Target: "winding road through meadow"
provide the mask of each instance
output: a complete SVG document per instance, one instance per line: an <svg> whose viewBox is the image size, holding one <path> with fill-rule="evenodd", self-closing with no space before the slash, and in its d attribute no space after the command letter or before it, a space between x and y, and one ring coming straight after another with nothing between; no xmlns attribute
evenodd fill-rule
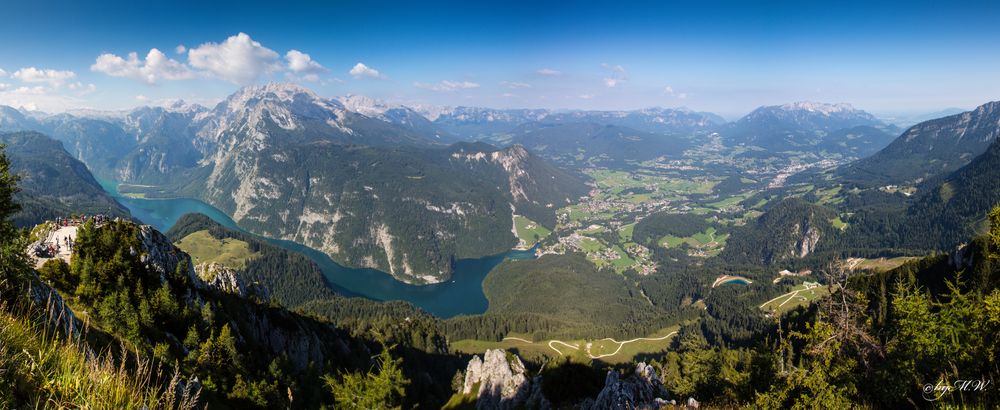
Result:
<svg viewBox="0 0 1000 410"><path fill-rule="evenodd" d="M614 352L595 356L590 351L591 343L587 343L585 347L585 352L590 359L599 359L616 355L621 351L622 347L627 344L639 341L658 341L665 340L675 335L677 331L673 331L664 336L656 338L636 338L625 341L618 341L612 338L599 339L605 341L609 341L619 345ZM561 345L576 350L580 350L580 346L572 344L559 340L551 340L547 342L547 346L562 356L563 352L553 345ZM522 338L514 337L506 337L502 340L511 340L531 344L536 343Z"/></svg>

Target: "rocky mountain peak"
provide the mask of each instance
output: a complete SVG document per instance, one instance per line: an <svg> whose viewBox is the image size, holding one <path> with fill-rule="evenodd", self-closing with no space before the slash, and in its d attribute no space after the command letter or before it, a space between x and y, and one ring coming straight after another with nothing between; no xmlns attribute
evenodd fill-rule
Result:
<svg viewBox="0 0 1000 410"><path fill-rule="evenodd" d="M861 111L856 109L850 104L846 103L836 103L836 104L812 102L808 101L800 101L782 105L779 107L783 110L790 111L804 111L821 113L827 115L834 113L857 112Z"/></svg>
<svg viewBox="0 0 1000 410"><path fill-rule="evenodd" d="M347 110L371 117L378 117L382 115L388 110L399 107L371 97L360 95L348 94L348 95L336 98Z"/></svg>
<svg viewBox="0 0 1000 410"><path fill-rule="evenodd" d="M604 388L593 402L583 406L584 409L627 409L660 408L672 404L661 398L666 396L666 392L660 379L652 366L640 361L630 377L622 378L616 370L610 370L607 375Z"/></svg>
<svg viewBox="0 0 1000 410"><path fill-rule="evenodd" d="M270 294L268 290L256 283L249 283L242 277L238 271L228 266L213 262L198 264L195 268L195 272L208 288L216 290L223 293L229 293L237 295L244 298L254 296L265 300L269 299Z"/></svg>
<svg viewBox="0 0 1000 410"><path fill-rule="evenodd" d="M550 406L541 394L539 381L528 379L525 367L517 355L512 354L508 355L504 350L496 349L490 349L485 352L482 359L477 355L467 365L462 393L466 395L473 394L477 397L476 408L481 410L486 409L546 408Z"/></svg>

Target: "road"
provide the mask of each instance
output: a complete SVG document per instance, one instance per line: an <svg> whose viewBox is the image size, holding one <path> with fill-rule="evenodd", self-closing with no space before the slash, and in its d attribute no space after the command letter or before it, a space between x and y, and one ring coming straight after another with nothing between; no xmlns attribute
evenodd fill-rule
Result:
<svg viewBox="0 0 1000 410"><path fill-rule="evenodd" d="M805 288L793 291L776 297L760 305L761 309L772 302L782 298L787 297L787 299L781 303L778 307L779 308L783 306L790 301L797 297L799 293L804 291L811 290L819 286L819 283L808 282L804 282ZM799 297L805 300L809 300L804 297Z"/></svg>
<svg viewBox="0 0 1000 410"><path fill-rule="evenodd" d="M590 343L587 344L586 349L587 356L592 359L599 359L612 356L618 354L624 345L640 341L658 341L665 340L675 335L678 332L674 331L664 336L656 338L636 338L624 341L618 341L612 338L599 339L618 344L617 348L614 352L595 356L590 353ZM551 340L547 342L547 346L562 356L563 352L553 345L560 345L577 350L579 350L581 346L572 344L559 340ZM530 344L534 344L535 342L516 337L506 337L502 340L512 340Z"/></svg>

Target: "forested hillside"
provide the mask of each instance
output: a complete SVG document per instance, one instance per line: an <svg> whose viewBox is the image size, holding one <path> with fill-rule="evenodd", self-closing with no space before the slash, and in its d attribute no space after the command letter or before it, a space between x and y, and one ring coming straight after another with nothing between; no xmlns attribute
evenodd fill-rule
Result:
<svg viewBox="0 0 1000 410"><path fill-rule="evenodd" d="M5 145L7 154L10 159L13 171L21 177L17 199L21 206L21 211L14 216L14 223L19 226L26 227L60 216L68 216L74 214L105 214L115 216L126 216L130 213L105 192L84 164L70 156L63 148L61 143L36 132L17 132L13 133L0 134L0 145Z"/></svg>
<svg viewBox="0 0 1000 410"><path fill-rule="evenodd" d="M781 326L756 337L757 342L747 348L713 348L697 328L686 328L678 339L677 349L657 363L669 391L680 396L694 394L702 400L721 405L741 404L764 408L835 408L862 407L891 408L932 405L967 407L988 407L1000 398L990 385L998 376L996 359L1000 346L994 336L1000 329L1000 281L1000 207L990 214L992 230L955 253L929 257L887 272L848 277L835 267L826 271L833 296L808 309L798 309L781 318ZM950 392L933 386L953 386ZM961 388L958 380L972 381Z"/></svg>
<svg viewBox="0 0 1000 410"><path fill-rule="evenodd" d="M917 183L937 175L946 175L962 167L984 152L995 140L999 132L997 125L1000 120L1000 103L992 102L980 106L972 111L926 121L911 127L889 145L874 155L849 165L838 171L839 176L846 182L863 186L901 185Z"/></svg>

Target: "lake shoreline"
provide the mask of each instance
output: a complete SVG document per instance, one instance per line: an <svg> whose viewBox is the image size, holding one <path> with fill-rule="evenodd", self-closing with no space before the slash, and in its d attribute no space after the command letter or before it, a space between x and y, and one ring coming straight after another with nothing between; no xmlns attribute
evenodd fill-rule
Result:
<svg viewBox="0 0 1000 410"><path fill-rule="evenodd" d="M481 314L487 310L488 304L481 284L491 270L507 258L520 260L534 258L534 248L523 250L512 249L500 254L473 259L456 260L451 279L444 282L424 285L412 285L399 281L387 273L368 268L352 268L341 265L322 252L295 242L262 236L246 231L222 211L200 200L191 198L134 198L123 196L118 192L116 182L98 179L101 186L119 202L131 212L133 217L164 232L168 231L182 215L189 213L202 213L223 226L253 235L271 244L306 256L320 267L329 286L336 291L346 296L361 297L381 301L400 300L408 302L438 317L446 319L454 316Z"/></svg>

